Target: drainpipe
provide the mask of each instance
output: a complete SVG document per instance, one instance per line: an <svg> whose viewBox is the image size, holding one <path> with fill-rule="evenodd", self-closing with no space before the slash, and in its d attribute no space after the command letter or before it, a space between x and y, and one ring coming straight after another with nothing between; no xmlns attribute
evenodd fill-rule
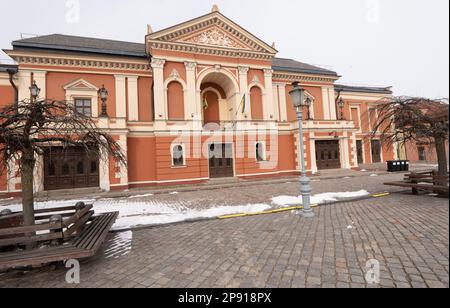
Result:
<svg viewBox="0 0 450 308"><path fill-rule="evenodd" d="M17 107L18 103L18 88L14 82L13 77L14 79L14 75L18 72L12 69L8 69L7 71L9 75L9 79L10 83L14 90L14 103Z"/></svg>

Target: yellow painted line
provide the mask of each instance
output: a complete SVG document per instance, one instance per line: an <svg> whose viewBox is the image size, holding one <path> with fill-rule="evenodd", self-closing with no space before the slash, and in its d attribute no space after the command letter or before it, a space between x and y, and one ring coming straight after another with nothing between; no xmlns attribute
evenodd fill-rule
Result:
<svg viewBox="0 0 450 308"><path fill-rule="evenodd" d="M292 207L284 208L274 210L261 212L251 213L246 213L230 215L223 216L217 217L222 220L227 219L237 218L254 216L263 215L274 214L279 213L296 210L300 210L304 208L303 206L296 206ZM318 207L318 205L311 205L312 209Z"/></svg>
<svg viewBox="0 0 450 308"><path fill-rule="evenodd" d="M385 192L387 193L383 193L372 195L373 198L377 198L389 196L391 194L389 193Z"/></svg>
<svg viewBox="0 0 450 308"><path fill-rule="evenodd" d="M246 214L234 214L236 215L232 215L222 216L218 218L220 219L228 219L233 218L244 217L248 215Z"/></svg>

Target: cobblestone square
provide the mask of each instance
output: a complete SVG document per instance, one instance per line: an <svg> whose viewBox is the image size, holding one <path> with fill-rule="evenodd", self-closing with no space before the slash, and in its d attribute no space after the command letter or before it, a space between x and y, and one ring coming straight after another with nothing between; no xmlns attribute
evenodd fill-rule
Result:
<svg viewBox="0 0 450 308"><path fill-rule="evenodd" d="M0 274L0 287L134 287L138 288L179 287L188 288L211 287L243 288L252 287L269 288L336 287L340 288L357 287L385 287L432 288L449 286L449 200L424 195L418 196L393 191L390 196L321 206L315 209L316 218L309 220L292 212L222 220L212 220L190 223L183 223L111 234L101 253L97 257L81 262L81 284L75 286L65 283L66 268L61 267L47 267L26 272L13 271ZM215 190L161 195L154 198L168 200L180 200L201 206L209 206L209 202L233 204L265 201L272 196L282 194L295 195L297 182ZM382 182L398 175L381 175L376 177L345 179L332 179L313 182L314 192L356 190L369 187L372 194L383 190ZM378 260L380 267L380 283L371 285L366 280L366 264L371 259ZM118 239L130 238L129 242Z"/></svg>

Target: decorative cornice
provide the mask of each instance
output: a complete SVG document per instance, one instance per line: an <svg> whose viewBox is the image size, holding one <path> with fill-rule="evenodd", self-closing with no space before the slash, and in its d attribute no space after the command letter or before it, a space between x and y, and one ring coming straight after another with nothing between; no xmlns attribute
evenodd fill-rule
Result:
<svg viewBox="0 0 450 308"><path fill-rule="evenodd" d="M159 68L160 69L164 68L164 66L166 62L164 59L152 58L151 65L151 67L155 69L155 68Z"/></svg>
<svg viewBox="0 0 450 308"><path fill-rule="evenodd" d="M272 69L264 69L264 73L265 77L272 77L274 72Z"/></svg>
<svg viewBox="0 0 450 308"><path fill-rule="evenodd" d="M266 61L271 61L274 57L274 55L263 53L244 50L229 49L221 47L205 46L201 46L189 44L188 43L176 42L150 41L151 47L154 50L163 50L206 55L215 56L229 57L233 57L251 59Z"/></svg>
<svg viewBox="0 0 450 308"><path fill-rule="evenodd" d="M195 71L196 67L197 67L197 63L195 62L184 62L185 67L187 71Z"/></svg>
<svg viewBox="0 0 450 308"><path fill-rule="evenodd" d="M148 63L141 63L123 62L111 60L87 59L79 59L59 57L48 55L44 56L36 55L10 55L10 57L16 61L20 65L31 65L52 66L59 67L57 66L80 68L97 69L120 70L124 70L150 72L150 67Z"/></svg>
<svg viewBox="0 0 450 308"><path fill-rule="evenodd" d="M247 75L249 71L249 67L247 67L239 66L238 69L239 74L242 75Z"/></svg>
<svg viewBox="0 0 450 308"><path fill-rule="evenodd" d="M333 77L329 76L311 75L300 74L296 74L280 72L274 72L273 77L274 80L281 80L291 82L297 81L302 82L316 82L333 83L340 78L338 76Z"/></svg>

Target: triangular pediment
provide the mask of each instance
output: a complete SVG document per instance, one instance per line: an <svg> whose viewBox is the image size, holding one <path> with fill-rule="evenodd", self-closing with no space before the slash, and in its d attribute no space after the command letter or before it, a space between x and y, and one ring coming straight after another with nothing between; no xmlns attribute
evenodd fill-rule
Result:
<svg viewBox="0 0 450 308"><path fill-rule="evenodd" d="M78 79L64 86L64 89L67 90L93 90L98 91L98 89L99 88L83 79Z"/></svg>
<svg viewBox="0 0 450 308"><path fill-rule="evenodd" d="M264 42L217 11L212 13L184 23L147 35L147 45L149 52L154 48L168 47L166 49L174 49L173 45L184 46L189 46L192 48L203 48L218 49L234 51L241 51L249 53L255 53L268 56L275 56L277 50Z"/></svg>

